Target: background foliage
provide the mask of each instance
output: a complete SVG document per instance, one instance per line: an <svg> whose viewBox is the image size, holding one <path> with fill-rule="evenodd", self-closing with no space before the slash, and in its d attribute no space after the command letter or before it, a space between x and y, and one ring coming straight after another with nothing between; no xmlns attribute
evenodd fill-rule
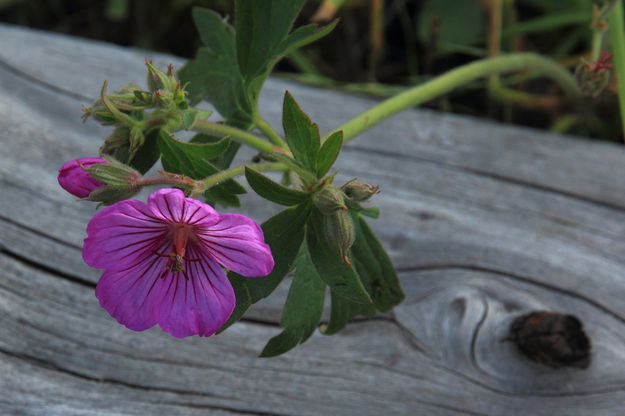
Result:
<svg viewBox="0 0 625 416"><path fill-rule="evenodd" d="M488 55L490 4L490 0L314 0L307 3L296 25L340 17L342 22L329 36L291 55L279 64L278 71L299 80L328 87L386 96L465 63ZM69 0L0 0L0 21L7 22L166 52L191 58L200 44L192 19L191 7L202 6L217 10L222 14L233 14L233 2L226 0L115 0L90 1ZM541 128L621 142L622 135L619 120L614 78L605 90L581 109L569 109L557 102L541 100L529 104L488 94L487 80L477 82L425 106L441 110L462 113ZM592 0L503 0L503 26L499 35L502 52L531 51L552 57L573 70L583 56L588 56L591 44ZM514 87L547 99L553 93L545 82L519 73L514 82Z"/></svg>

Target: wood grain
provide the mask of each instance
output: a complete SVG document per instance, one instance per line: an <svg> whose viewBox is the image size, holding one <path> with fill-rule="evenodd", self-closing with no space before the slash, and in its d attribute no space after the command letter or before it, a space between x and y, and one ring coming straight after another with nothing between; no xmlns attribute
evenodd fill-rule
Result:
<svg viewBox="0 0 625 416"><path fill-rule="evenodd" d="M92 292L100 272L81 263L81 243L94 208L63 193L56 184L56 170L65 160L92 155L108 131L91 122L80 123L80 107L96 96L104 78L115 88L128 82L143 83L145 55L161 66L181 59L8 26L0 26L0 361L0 414L5 415L385 415L622 415L625 398L625 150L621 147L423 110L407 112L381 124L349 144L339 160L339 182L356 176L383 189L373 202L382 209L381 219L372 222L399 269L408 299L391 314L351 324L343 333L329 338L316 333L305 345L277 359L256 358L264 343L279 331L277 324L286 288L253 308L243 321L218 337L177 340L156 329L137 334L117 324L99 305ZM550 369L527 360L505 338L512 319L536 308L572 313L581 318L594 345L589 369ZM305 87L272 78L261 95L262 115L278 127L283 92L287 88L325 131L374 104L371 100ZM246 194L244 212L262 222L278 208ZM238 161L248 160L252 152L243 152Z"/></svg>

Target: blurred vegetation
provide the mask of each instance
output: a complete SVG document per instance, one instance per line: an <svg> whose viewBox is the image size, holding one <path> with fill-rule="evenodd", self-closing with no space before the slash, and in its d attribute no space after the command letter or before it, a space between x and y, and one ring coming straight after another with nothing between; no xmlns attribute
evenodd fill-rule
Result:
<svg viewBox="0 0 625 416"><path fill-rule="evenodd" d="M606 3L598 0L310 0L300 18L300 24L316 21L323 22L339 17L341 22L332 34L283 61L278 68L283 75L316 85L382 96L388 96L472 60L507 52L530 51L551 57L574 71L583 58L590 59L593 39L593 6ZM164 52L191 58L199 44L191 18L191 9L196 6L212 8L225 15L232 14L233 0L0 0L0 21ZM494 84L493 79L476 82L441 99L428 103L426 107L607 140L622 141L614 76L600 95L588 98L581 108L572 108L560 99L552 84L529 73L517 73ZM512 89L525 95L507 94ZM607 36L603 49L609 49Z"/></svg>

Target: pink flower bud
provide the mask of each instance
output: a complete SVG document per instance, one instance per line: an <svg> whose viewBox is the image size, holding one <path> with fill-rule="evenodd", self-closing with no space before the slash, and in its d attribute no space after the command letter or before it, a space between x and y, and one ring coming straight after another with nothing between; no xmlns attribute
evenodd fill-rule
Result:
<svg viewBox="0 0 625 416"><path fill-rule="evenodd" d="M104 185L103 183L91 177L90 173L84 169L94 165L108 163L106 160L98 157L93 157L89 158L82 158L73 160L66 163L59 169L58 181L61 187L73 195L80 198L86 198L94 190Z"/></svg>

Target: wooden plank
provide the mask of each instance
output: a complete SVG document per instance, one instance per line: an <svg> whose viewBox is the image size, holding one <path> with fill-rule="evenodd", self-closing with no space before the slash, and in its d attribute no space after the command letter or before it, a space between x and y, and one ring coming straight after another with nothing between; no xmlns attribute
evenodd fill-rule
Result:
<svg viewBox="0 0 625 416"><path fill-rule="evenodd" d="M409 111L382 124L348 145L338 164L340 182L356 176L383 188L373 203L382 209L382 218L372 222L398 267L408 299L391 315L351 324L344 332L331 338L315 334L307 344L277 359L255 358L266 341L275 334L285 290L254 308L246 319L218 337L177 340L156 329L137 334L120 326L100 308L92 292L100 272L83 265L80 253L86 223L95 210L91 204L76 202L57 187L56 170L67 159L92 155L108 131L91 122L80 123L80 106L95 97L104 78L115 88L131 81L142 84L144 52L8 26L0 26L0 253L0 397L0 415L68 415L275 414L286 415L351 414L504 415L620 415L625 396L624 323L625 299L625 153L621 146L569 138L429 111ZM589 369L549 369L529 361L503 340L513 318L536 308L574 313L582 319L595 347ZM282 96L287 88L322 127L328 130L374 103L370 100L271 79L261 98L263 116L278 126ZM278 208L247 194L244 212L262 222ZM155 54L156 64L182 63L178 58ZM240 154L239 161L248 160L252 152Z"/></svg>

